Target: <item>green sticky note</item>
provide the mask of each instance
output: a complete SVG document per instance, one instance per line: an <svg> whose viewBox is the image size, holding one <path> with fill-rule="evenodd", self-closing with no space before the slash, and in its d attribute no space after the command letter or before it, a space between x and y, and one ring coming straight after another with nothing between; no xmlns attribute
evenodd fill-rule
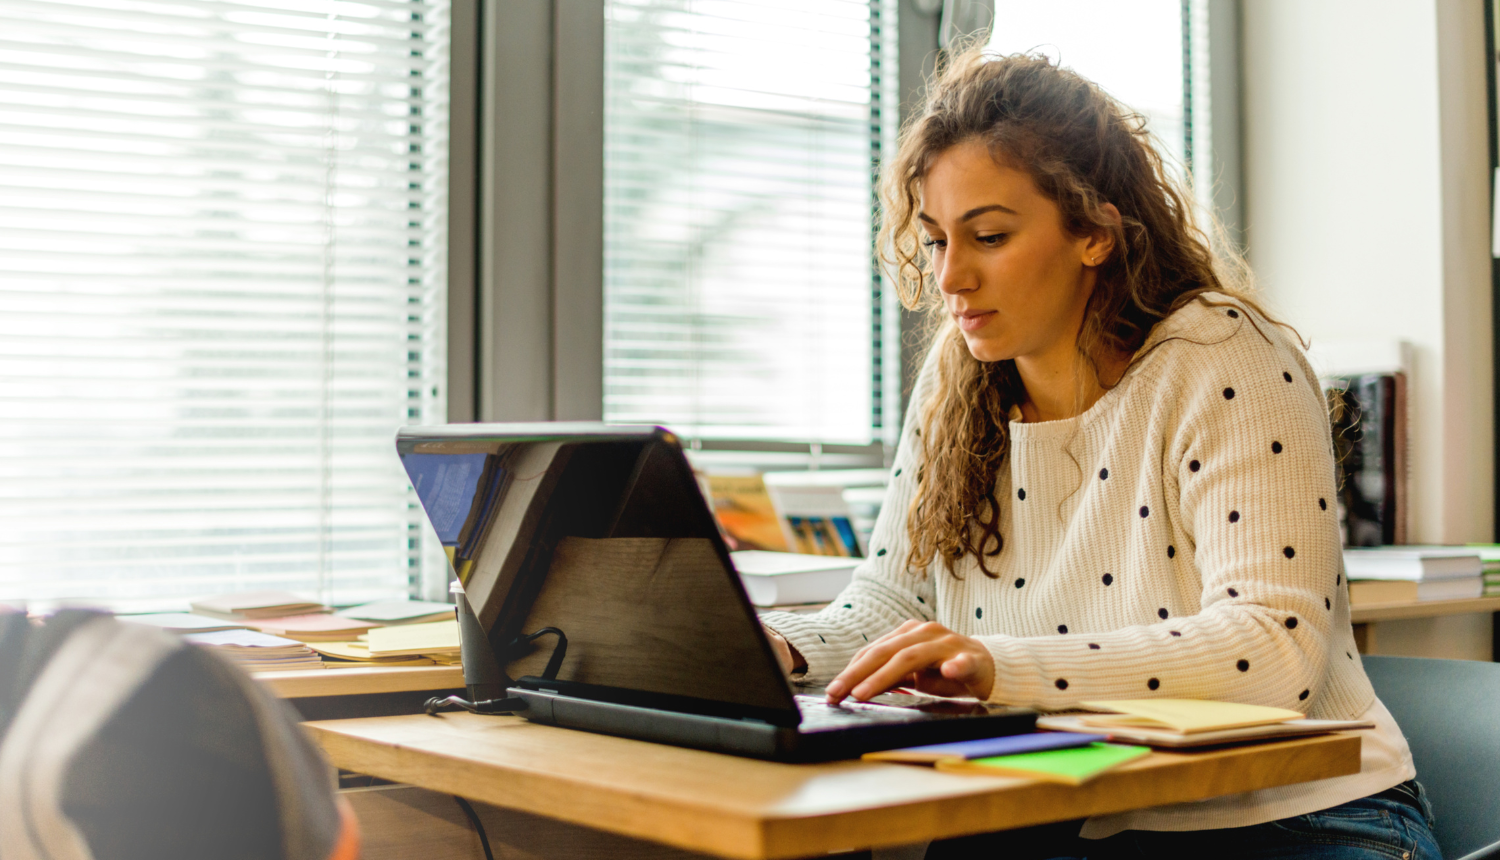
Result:
<svg viewBox="0 0 1500 860"><path fill-rule="evenodd" d="M1087 746L1068 749L1052 750L976 759L970 761L939 764L939 769L957 772L1002 774L1024 776L1076 785L1121 764L1149 754L1151 750L1147 747L1095 742Z"/></svg>

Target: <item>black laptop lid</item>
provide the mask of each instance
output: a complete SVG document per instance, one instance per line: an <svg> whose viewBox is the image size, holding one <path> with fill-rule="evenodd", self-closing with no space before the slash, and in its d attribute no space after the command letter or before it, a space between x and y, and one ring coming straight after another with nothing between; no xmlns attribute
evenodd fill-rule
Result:
<svg viewBox="0 0 1500 860"><path fill-rule="evenodd" d="M676 437L667 430L586 424L489 425L402 428L397 437L397 450L480 622L498 647L547 626L564 631L569 645L557 679L592 687L659 697L663 706L682 710L684 701L703 700L744 708L747 715L768 711L796 714L792 693L771 652ZM510 678L541 674L554 640L543 636L534 650L501 657Z"/></svg>

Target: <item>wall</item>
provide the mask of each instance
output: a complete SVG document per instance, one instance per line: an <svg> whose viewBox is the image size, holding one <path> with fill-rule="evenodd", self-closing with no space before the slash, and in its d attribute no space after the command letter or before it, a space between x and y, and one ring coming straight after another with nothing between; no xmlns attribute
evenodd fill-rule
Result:
<svg viewBox="0 0 1500 860"><path fill-rule="evenodd" d="M1248 250L1269 303L1310 339L1403 338L1414 343L1412 533L1416 541L1453 542L1493 539L1493 437L1491 424L1490 289L1487 257L1488 189L1483 18L1480 2L1417 0L1373 4L1336 0L1253 0L1242 9L1245 186Z"/></svg>
<svg viewBox="0 0 1500 860"><path fill-rule="evenodd" d="M1241 5L1242 114L1247 248L1268 304L1310 339L1400 338L1413 343L1411 537L1415 543L1494 540L1494 440L1492 416L1491 289L1488 255L1489 191L1483 4L1477 0L1318 0L1251 0ZM1448 631L1472 622L1475 636L1488 633L1489 618L1459 618L1433 628Z"/></svg>

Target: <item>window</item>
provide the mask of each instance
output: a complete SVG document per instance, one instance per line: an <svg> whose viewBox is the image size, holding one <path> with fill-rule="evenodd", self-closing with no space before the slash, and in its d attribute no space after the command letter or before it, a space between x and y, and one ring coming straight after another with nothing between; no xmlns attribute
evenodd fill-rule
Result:
<svg viewBox="0 0 1500 860"><path fill-rule="evenodd" d="M883 290L872 256L873 177L882 152L893 144L896 117L893 0L607 0L605 103L605 420L662 423L696 440L774 440L863 444L878 442L894 417L898 380L892 291Z"/></svg>
<svg viewBox="0 0 1500 860"><path fill-rule="evenodd" d="M130 607L237 589L291 588L343 603L404 593L420 572L422 522L391 445L396 426L443 419L447 4L436 0L27 0L8 7L0 48L0 374L0 600L90 597Z"/></svg>
<svg viewBox="0 0 1500 860"><path fill-rule="evenodd" d="M1144 115L1171 169L1186 170L1194 176L1199 204L1207 208L1213 204L1213 187L1223 173L1212 162L1209 77L1208 0L1137 0L1131 3L1085 0L1038 3L1022 0L997 0L989 48L1001 54L1038 50L1093 81L1124 104Z"/></svg>

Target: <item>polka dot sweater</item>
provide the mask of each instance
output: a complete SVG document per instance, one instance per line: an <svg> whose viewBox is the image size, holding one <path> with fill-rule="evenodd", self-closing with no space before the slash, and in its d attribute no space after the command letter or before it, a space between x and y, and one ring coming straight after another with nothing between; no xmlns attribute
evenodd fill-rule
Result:
<svg viewBox="0 0 1500 860"><path fill-rule="evenodd" d="M860 647L909 619L932 620L983 642L995 660L992 701L1049 710L1070 708L1081 700L1165 697L1216 699L1290 708L1317 718L1371 718L1373 708L1389 726L1379 743L1366 738L1365 774L1195 804L1114 816L1084 835L1101 836L1119 829L1190 829L1244 825L1319 809L1381 790L1410 776L1410 755L1363 672L1352 636L1334 499L1335 478L1326 408L1317 379L1289 334L1227 297L1191 303L1158 325L1123 380L1080 417L1030 425L1011 413L1011 453L995 478L1003 549L989 561L990 578L967 556L954 576L935 563L925 575L907 573L906 513L916 489L918 417L933 369L931 358L918 381L869 556L839 599L817 615L767 614L763 621L786 637L807 661L807 681L824 683L838 673Z"/></svg>

